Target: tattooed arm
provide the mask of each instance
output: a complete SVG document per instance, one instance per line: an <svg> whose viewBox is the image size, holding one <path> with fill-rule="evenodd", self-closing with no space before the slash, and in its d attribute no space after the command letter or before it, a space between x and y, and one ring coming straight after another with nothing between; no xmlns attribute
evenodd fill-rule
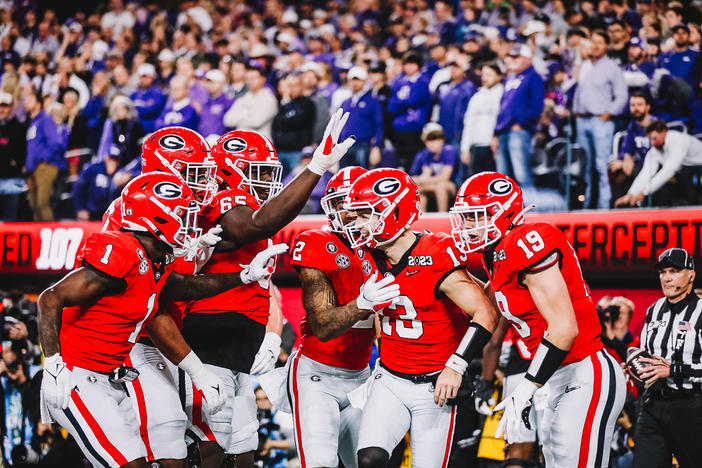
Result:
<svg viewBox="0 0 702 468"><path fill-rule="evenodd" d="M197 300L213 296L243 284L239 273L201 274L184 276L177 273L172 273L162 291L160 297L173 301L182 301Z"/></svg>
<svg viewBox="0 0 702 468"><path fill-rule="evenodd" d="M367 318L372 311L362 310L357 307L356 301L352 301L344 305L337 306L336 294L328 278L321 270L301 266L299 270L302 283L303 303L312 333L321 341L328 341L341 335L353 326L357 321Z"/></svg>
<svg viewBox="0 0 702 468"><path fill-rule="evenodd" d="M61 325L62 309L66 307L83 304L91 304L107 294L116 292L124 287L123 280L105 275L89 267L82 267L68 274L60 281L42 292L38 300L38 317L39 339L45 355L50 356L60 352L60 343L59 336Z"/></svg>

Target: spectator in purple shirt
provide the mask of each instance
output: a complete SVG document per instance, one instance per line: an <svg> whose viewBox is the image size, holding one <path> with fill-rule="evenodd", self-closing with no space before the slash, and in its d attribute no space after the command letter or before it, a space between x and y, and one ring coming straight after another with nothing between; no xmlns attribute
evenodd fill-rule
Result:
<svg viewBox="0 0 702 468"><path fill-rule="evenodd" d="M631 119L621 143L618 154L609 162L609 170L612 189L612 200L616 200L626 194L642 167L644 159L650 147L650 141L645 131L646 127L656 118L650 115L651 108L650 99L647 93L640 91L634 91L629 98L629 108Z"/></svg>
<svg viewBox="0 0 702 468"><path fill-rule="evenodd" d="M27 158L25 164L26 171L29 175L28 182L30 207L32 208L34 220L46 222L55 220L50 201L54 182L60 169L65 169L66 163L62 149L62 145L57 126L52 117L43 111L41 96L37 93L30 93L25 96L24 107L28 113L29 126L26 134L27 146Z"/></svg>
<svg viewBox="0 0 702 468"><path fill-rule="evenodd" d="M444 131L440 124L430 122L424 126L421 137L426 147L415 156L410 173L420 192L422 210L426 212L429 195L435 199L438 212L447 212L449 208L449 200L456 194L456 186L453 179L458 165L459 155L456 149L450 145L445 144Z"/></svg>
<svg viewBox="0 0 702 468"><path fill-rule="evenodd" d="M226 78L223 72L218 69L213 69L208 71L205 77L209 95L209 99L203 106L200 117L198 132L205 137L212 135L220 136L225 133L225 127L223 121L223 116L233 103L233 99L223 93L224 86L226 82Z"/></svg>
<svg viewBox="0 0 702 468"><path fill-rule="evenodd" d="M532 51L527 45L517 44L510 51L505 60L507 71L501 103L495 130L499 143L499 152L497 160L497 171L515 178L522 188L533 186L533 179L529 162L531 147L531 141L535 133L537 124L544 106L544 82L531 65Z"/></svg>
<svg viewBox="0 0 702 468"><path fill-rule="evenodd" d="M188 96L189 91L186 78L182 76L177 75L171 80L170 87L170 97L169 102L155 123L154 129L156 130L168 126L182 126L193 130L197 130L199 121L199 117Z"/></svg>

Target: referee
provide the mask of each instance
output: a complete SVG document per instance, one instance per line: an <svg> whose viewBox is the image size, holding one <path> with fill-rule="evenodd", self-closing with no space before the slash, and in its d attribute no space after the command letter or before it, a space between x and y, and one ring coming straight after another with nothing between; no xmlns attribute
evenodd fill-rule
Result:
<svg viewBox="0 0 702 468"><path fill-rule="evenodd" d="M661 254L656 266L664 296L648 308L645 325L641 335L641 345L654 358L641 360L652 365L640 375L646 382L635 433L634 468L655 468L670 467L673 454L677 458L680 468L702 467L702 302L692 290L695 275L693 258L684 250L679 248L671 248ZM660 380L657 385L650 385Z"/></svg>

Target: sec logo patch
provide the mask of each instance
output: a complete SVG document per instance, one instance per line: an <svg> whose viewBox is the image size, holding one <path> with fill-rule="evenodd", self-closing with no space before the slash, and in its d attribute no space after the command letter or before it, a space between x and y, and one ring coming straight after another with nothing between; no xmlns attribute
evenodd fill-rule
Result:
<svg viewBox="0 0 702 468"><path fill-rule="evenodd" d="M349 267L350 265L350 260L348 256L344 254L340 254L336 256L336 263L340 268L345 269Z"/></svg>
<svg viewBox="0 0 702 468"><path fill-rule="evenodd" d="M368 260L364 260L362 263L362 268L364 272L366 275L370 275L372 269L371 264Z"/></svg>
<svg viewBox="0 0 702 468"><path fill-rule="evenodd" d="M334 243L332 242L328 242L326 245L326 250L331 254L335 254L338 250L338 249Z"/></svg>

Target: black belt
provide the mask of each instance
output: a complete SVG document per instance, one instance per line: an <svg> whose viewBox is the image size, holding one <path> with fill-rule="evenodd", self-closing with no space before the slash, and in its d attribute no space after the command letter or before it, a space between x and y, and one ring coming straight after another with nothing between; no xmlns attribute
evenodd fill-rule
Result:
<svg viewBox="0 0 702 468"><path fill-rule="evenodd" d="M690 399L695 398L702 397L702 392L695 390L680 390L672 389L668 387L664 386L664 387L650 391L646 400L654 399L657 400L671 400Z"/></svg>
<svg viewBox="0 0 702 468"><path fill-rule="evenodd" d="M381 362L380 366L391 374L395 376L412 382L417 384L426 383L435 383L440 373L439 371L433 373L423 374L407 374L392 370L387 367Z"/></svg>
<svg viewBox="0 0 702 468"><path fill-rule="evenodd" d="M588 118L599 117L603 114L582 113L578 113L577 115L576 113L576 117L581 118Z"/></svg>

